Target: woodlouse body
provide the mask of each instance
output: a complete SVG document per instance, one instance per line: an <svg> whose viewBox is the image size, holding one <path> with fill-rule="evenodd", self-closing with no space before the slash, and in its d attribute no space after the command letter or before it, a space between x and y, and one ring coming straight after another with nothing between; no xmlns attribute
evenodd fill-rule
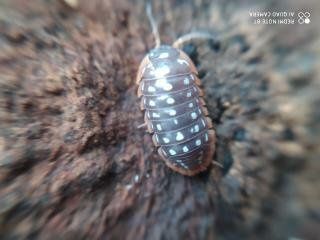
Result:
<svg viewBox="0 0 320 240"><path fill-rule="evenodd" d="M145 123L148 127L148 131L153 134L152 138L155 146L158 147L158 152L170 168L182 174L192 176L206 169L211 162L215 148L215 133L213 129L211 120L207 117L208 113L203 98L203 93L199 87L200 81L197 75L197 71L192 61L182 50L166 45L162 45L151 50L142 61L137 74L138 96L141 97L141 109L145 111Z"/></svg>

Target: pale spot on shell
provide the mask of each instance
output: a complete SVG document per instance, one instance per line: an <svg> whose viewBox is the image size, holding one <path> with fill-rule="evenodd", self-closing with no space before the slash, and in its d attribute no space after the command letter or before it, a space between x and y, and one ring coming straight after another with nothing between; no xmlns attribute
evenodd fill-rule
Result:
<svg viewBox="0 0 320 240"><path fill-rule="evenodd" d="M186 146L183 147L183 152L188 152L189 150L190 149Z"/></svg>
<svg viewBox="0 0 320 240"><path fill-rule="evenodd" d="M161 124L157 124L157 129L161 131L162 129Z"/></svg>
<svg viewBox="0 0 320 240"><path fill-rule="evenodd" d="M160 114L155 112L151 115L155 118L160 118Z"/></svg>
<svg viewBox="0 0 320 240"><path fill-rule="evenodd" d="M171 155L176 155L176 151L172 149L170 149L169 152Z"/></svg>
<svg viewBox="0 0 320 240"><path fill-rule="evenodd" d="M166 91L170 91L173 87L170 83L167 82L166 78L160 78L162 79L158 79L155 83L155 85L157 88L161 88Z"/></svg>
<svg viewBox="0 0 320 240"><path fill-rule="evenodd" d="M175 116L176 114L176 110L172 109L171 108L168 112L169 115L171 116Z"/></svg>
<svg viewBox="0 0 320 240"><path fill-rule="evenodd" d="M152 100L150 100L149 103L150 106L155 106L155 102Z"/></svg>
<svg viewBox="0 0 320 240"><path fill-rule="evenodd" d="M191 115L192 119L196 119L197 118L197 114L194 112L192 112Z"/></svg>
<svg viewBox="0 0 320 240"><path fill-rule="evenodd" d="M189 167L185 164L182 162L181 161L180 165L187 169L189 169Z"/></svg>
<svg viewBox="0 0 320 240"><path fill-rule="evenodd" d="M170 141L170 139L166 137L163 137L164 144L165 143L169 143Z"/></svg>
<svg viewBox="0 0 320 240"><path fill-rule="evenodd" d="M174 123L177 125L178 124L178 120L176 119L174 119Z"/></svg>
<svg viewBox="0 0 320 240"><path fill-rule="evenodd" d="M162 101L168 98L168 95L162 95L157 98L158 100L162 100Z"/></svg>
<svg viewBox="0 0 320 240"><path fill-rule="evenodd" d="M163 54L162 52L159 56L159 58L168 58L169 57L169 53L165 52Z"/></svg>
<svg viewBox="0 0 320 240"><path fill-rule="evenodd" d="M153 86L149 86L148 88L148 92L155 92L156 90Z"/></svg>
<svg viewBox="0 0 320 240"><path fill-rule="evenodd" d="M171 98L169 98L166 100L168 104L172 104L176 101L174 99L170 97Z"/></svg>
<svg viewBox="0 0 320 240"><path fill-rule="evenodd" d="M184 79L184 84L187 85L190 83L190 80L187 78Z"/></svg>
<svg viewBox="0 0 320 240"><path fill-rule="evenodd" d="M199 132L199 125L197 123L194 127L195 132Z"/></svg>
<svg viewBox="0 0 320 240"><path fill-rule="evenodd" d="M197 139L195 143L196 143L196 146L200 146L201 144L201 140L199 139Z"/></svg>
<svg viewBox="0 0 320 240"><path fill-rule="evenodd" d="M182 65L182 64L186 64L188 67L189 63L185 60L181 59L178 59L177 62Z"/></svg>
<svg viewBox="0 0 320 240"><path fill-rule="evenodd" d="M183 140L184 138L183 134L180 132L178 132L176 136L176 140L179 141Z"/></svg>
<svg viewBox="0 0 320 240"><path fill-rule="evenodd" d="M189 108L191 108L193 107L193 103L189 103L188 107L189 105Z"/></svg>
<svg viewBox="0 0 320 240"><path fill-rule="evenodd" d="M191 92L188 92L187 95L187 97L191 97L192 93L191 95Z"/></svg>
<svg viewBox="0 0 320 240"><path fill-rule="evenodd" d="M155 77L159 78L164 76L170 73L170 67L166 65L162 65L164 66L161 66L151 72L151 75L152 73Z"/></svg>

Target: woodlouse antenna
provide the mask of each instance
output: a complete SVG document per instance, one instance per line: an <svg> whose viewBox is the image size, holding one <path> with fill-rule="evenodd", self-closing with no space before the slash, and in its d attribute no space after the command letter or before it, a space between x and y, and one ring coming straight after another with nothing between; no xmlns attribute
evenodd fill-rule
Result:
<svg viewBox="0 0 320 240"><path fill-rule="evenodd" d="M149 21L151 25L153 34L155 39L155 46L156 48L160 46L161 42L160 41L160 37L156 21L155 20L152 13L152 9L151 2L149 1L146 6L146 11Z"/></svg>
<svg viewBox="0 0 320 240"><path fill-rule="evenodd" d="M189 41L193 39L207 39L216 40L216 37L211 34L207 32L200 32L196 31L198 32L191 32L180 37L174 42L172 46L176 48L180 48L182 44Z"/></svg>

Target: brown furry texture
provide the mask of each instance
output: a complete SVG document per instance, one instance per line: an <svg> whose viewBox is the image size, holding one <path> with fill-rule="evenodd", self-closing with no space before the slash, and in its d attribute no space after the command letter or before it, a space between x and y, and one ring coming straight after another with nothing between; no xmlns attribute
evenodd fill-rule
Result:
<svg viewBox="0 0 320 240"><path fill-rule="evenodd" d="M319 60L316 52L320 43L317 29L319 6L318 2L282 1L154 1L155 18L160 22L160 34L164 43L170 43L180 35L196 29L219 33L219 42L195 41L183 47L199 70L209 114L216 128L217 144L215 159L223 165L223 169L211 168L192 179L169 170L153 148L151 136L135 128L144 121L136 91L135 76L142 58L154 43L145 12L145 1L104 0L82 1L9 0L0 2L0 239L232 239L287 239L291 237L314 239L319 231L319 115ZM312 9L310 25L253 25L248 10L257 9Z"/></svg>

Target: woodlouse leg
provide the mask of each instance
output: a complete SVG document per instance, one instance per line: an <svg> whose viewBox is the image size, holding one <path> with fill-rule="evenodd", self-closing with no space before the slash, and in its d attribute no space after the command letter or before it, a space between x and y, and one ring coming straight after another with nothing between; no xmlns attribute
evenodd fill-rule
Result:
<svg viewBox="0 0 320 240"><path fill-rule="evenodd" d="M154 132L150 123L148 122L146 122L147 126L147 131L151 134Z"/></svg>
<svg viewBox="0 0 320 240"><path fill-rule="evenodd" d="M143 123L143 124L138 125L137 129L138 127L138 129L147 127L147 123Z"/></svg>
<svg viewBox="0 0 320 240"><path fill-rule="evenodd" d="M153 134L152 139L153 142L156 147L160 146L157 140L156 134Z"/></svg>
<svg viewBox="0 0 320 240"><path fill-rule="evenodd" d="M142 97L140 103L140 109L141 111L145 110L144 97Z"/></svg>
<svg viewBox="0 0 320 240"><path fill-rule="evenodd" d="M158 148L158 153L162 158L162 160L163 158L166 162L167 158L164 154L161 148L162 147Z"/></svg>

